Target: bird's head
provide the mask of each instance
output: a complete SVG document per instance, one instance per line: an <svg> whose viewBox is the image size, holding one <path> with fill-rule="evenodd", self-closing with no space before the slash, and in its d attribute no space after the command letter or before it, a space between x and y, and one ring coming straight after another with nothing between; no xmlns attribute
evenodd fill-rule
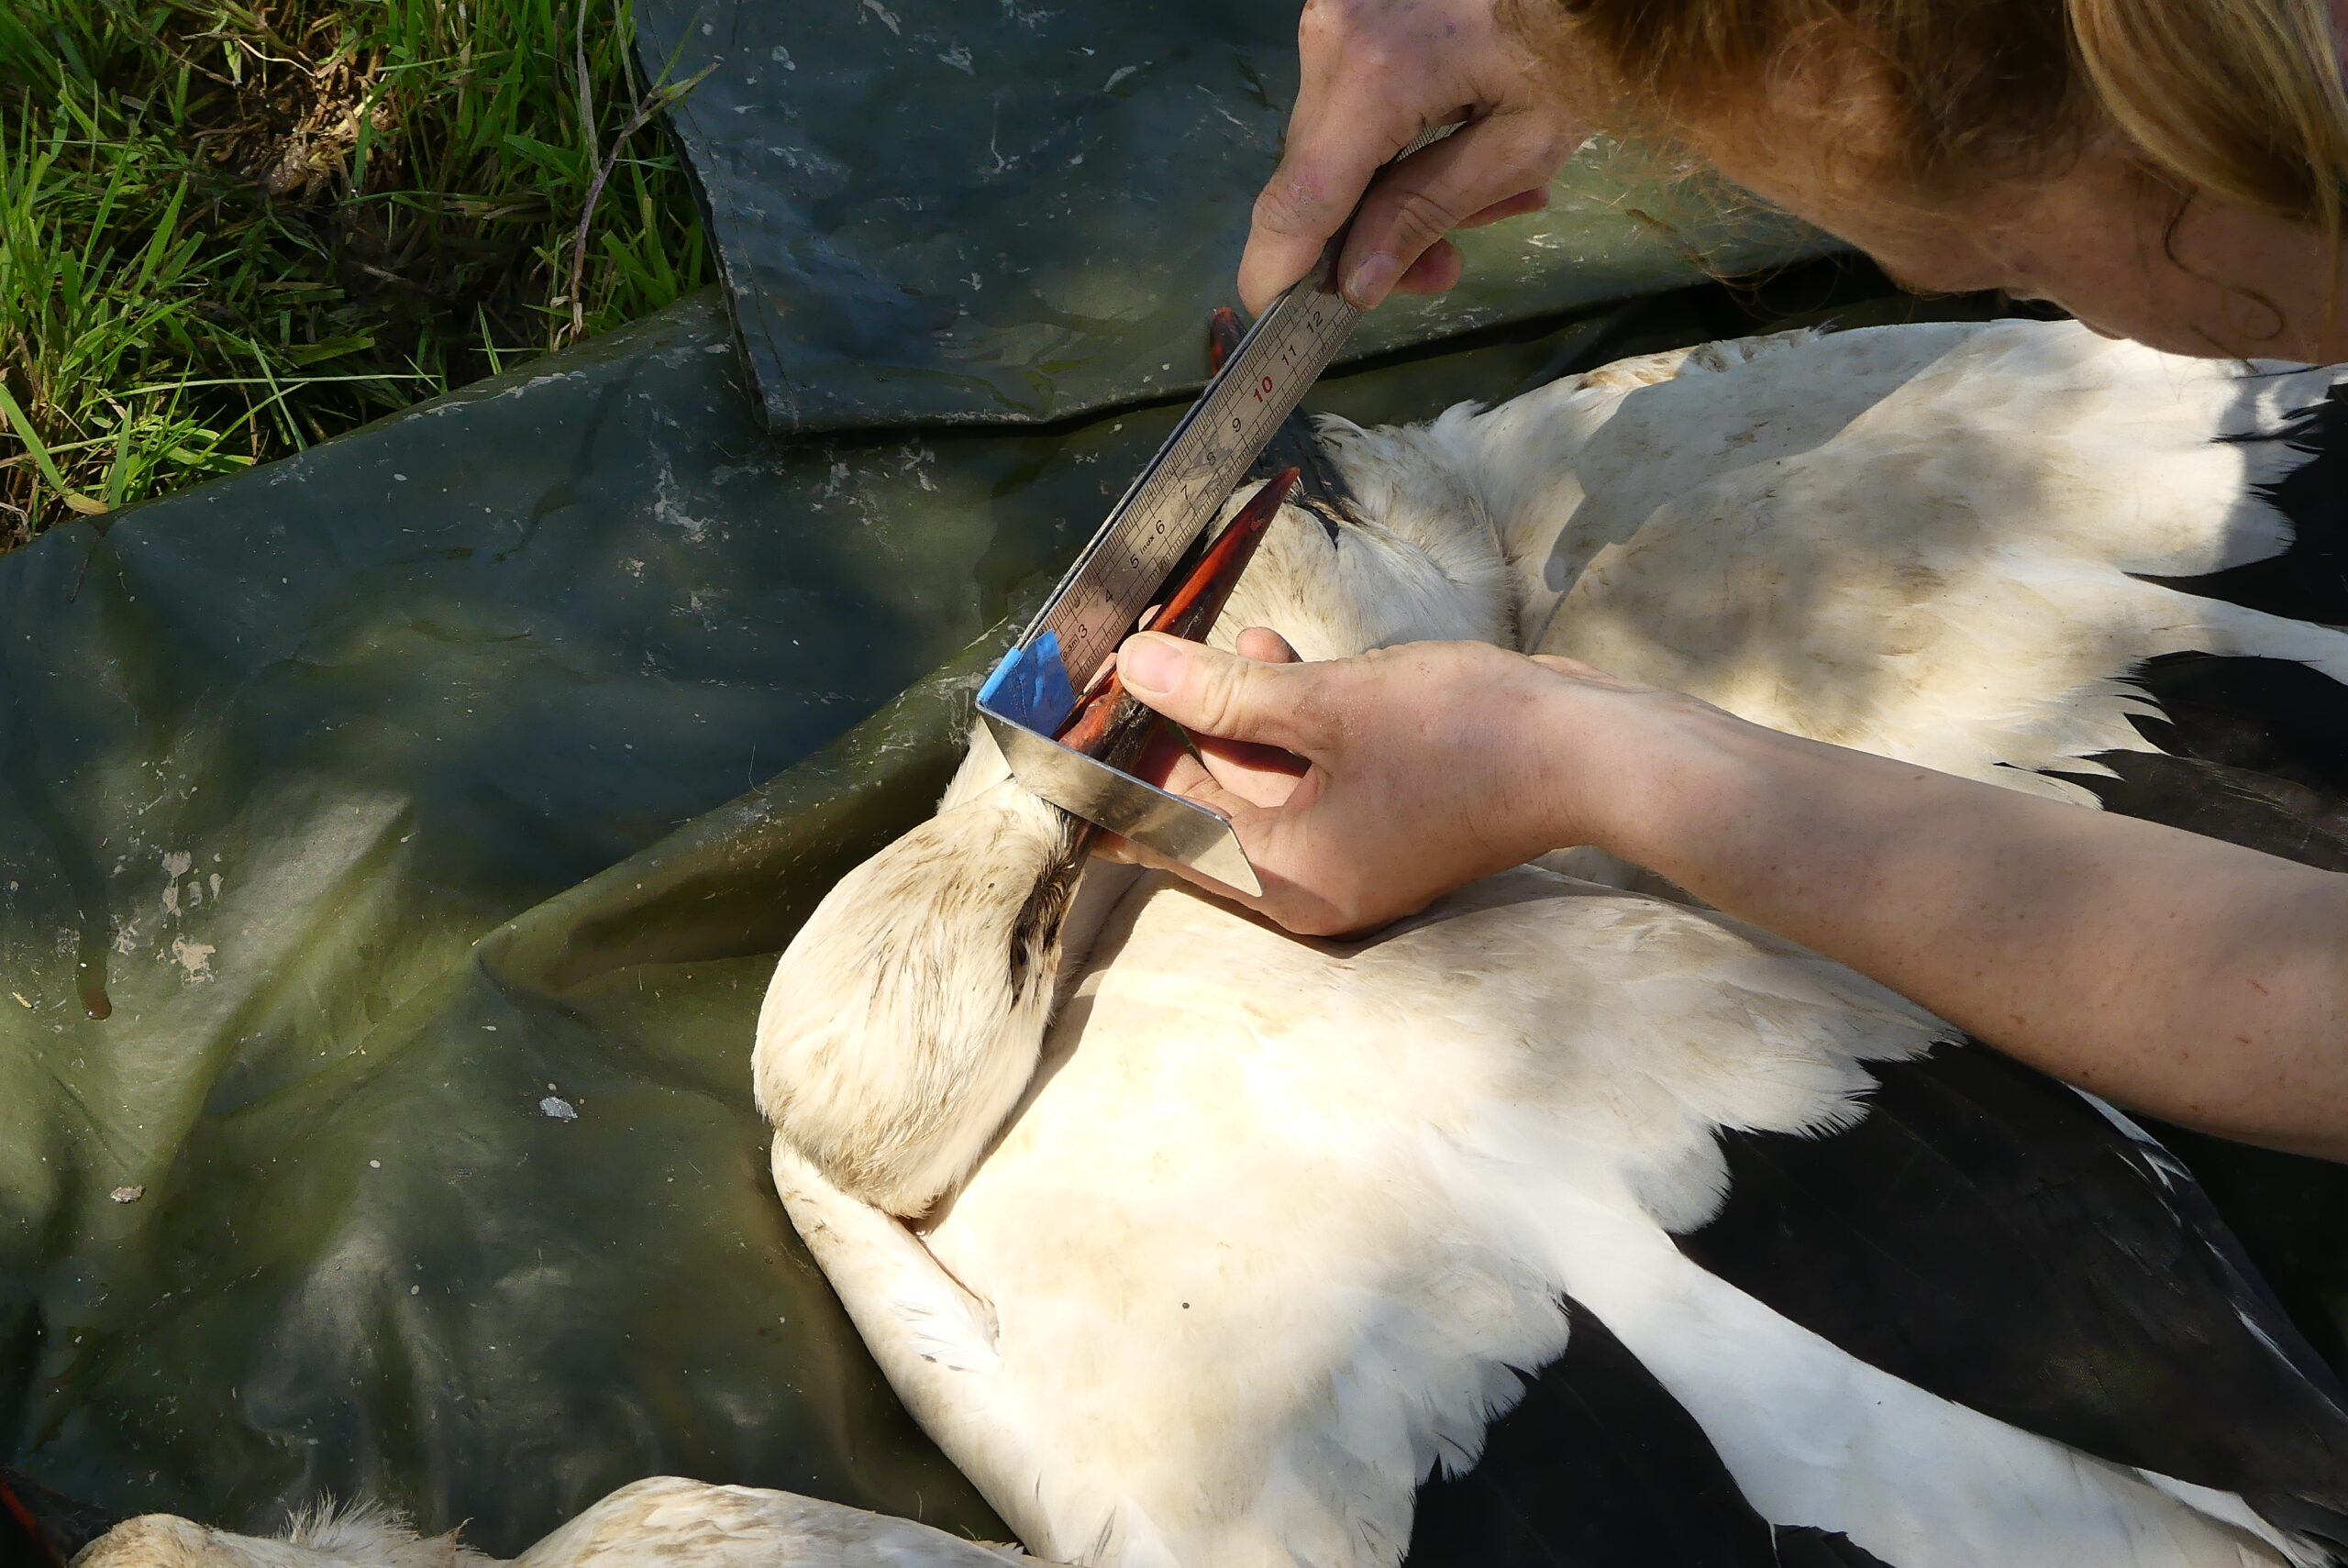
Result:
<svg viewBox="0 0 2348 1568"><path fill-rule="evenodd" d="M984 734L947 806L841 879L799 932L778 963L759 1019L753 1070L759 1106L782 1138L844 1190L893 1213L919 1214L969 1171L1013 1108L1034 1070L1058 977L1062 920L1079 872L1075 821L1012 781Z"/></svg>

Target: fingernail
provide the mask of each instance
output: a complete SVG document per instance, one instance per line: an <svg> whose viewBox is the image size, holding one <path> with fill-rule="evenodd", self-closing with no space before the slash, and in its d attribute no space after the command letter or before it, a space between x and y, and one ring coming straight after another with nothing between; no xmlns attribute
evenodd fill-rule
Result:
<svg viewBox="0 0 2348 1568"><path fill-rule="evenodd" d="M1386 297L1404 270L1402 261L1393 255L1380 252L1372 254L1357 266L1346 282L1344 292L1349 303L1360 309L1373 308Z"/></svg>
<svg viewBox="0 0 2348 1568"><path fill-rule="evenodd" d="M1119 674L1127 687L1136 692L1161 695L1171 692L1180 685L1190 657L1179 642L1143 634L1126 641L1119 654Z"/></svg>

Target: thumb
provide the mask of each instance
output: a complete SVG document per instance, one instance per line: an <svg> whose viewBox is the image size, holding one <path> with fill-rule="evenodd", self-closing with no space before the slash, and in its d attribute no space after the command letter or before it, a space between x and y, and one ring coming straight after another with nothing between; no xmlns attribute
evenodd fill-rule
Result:
<svg viewBox="0 0 2348 1568"><path fill-rule="evenodd" d="M1144 633L1128 639L1118 651L1118 674L1127 690L1145 704L1190 729L1213 737L1269 745L1310 756L1324 738L1314 692L1322 675L1312 665L1265 663L1158 634Z"/></svg>

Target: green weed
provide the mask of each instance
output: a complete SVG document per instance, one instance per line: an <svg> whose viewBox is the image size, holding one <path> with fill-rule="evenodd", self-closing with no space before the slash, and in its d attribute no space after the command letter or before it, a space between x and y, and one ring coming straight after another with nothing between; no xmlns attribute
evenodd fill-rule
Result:
<svg viewBox="0 0 2348 1568"><path fill-rule="evenodd" d="M625 0L12 0L0 9L0 549L77 513L93 513L291 450L662 305L708 280L712 268L681 169L658 131L657 109L692 84L641 82L630 61Z"/></svg>

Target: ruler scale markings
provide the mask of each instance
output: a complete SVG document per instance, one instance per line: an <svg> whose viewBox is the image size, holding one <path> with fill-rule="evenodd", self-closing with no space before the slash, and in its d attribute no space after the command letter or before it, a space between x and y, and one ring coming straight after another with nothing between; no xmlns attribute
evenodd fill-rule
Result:
<svg viewBox="0 0 2348 1568"><path fill-rule="evenodd" d="M1056 743L1036 702L1047 701L1064 715L1070 687L1080 694L1164 589L1175 565L1205 528L1361 318L1334 287L1337 244L1333 242L1316 275L1290 288L1257 321L1111 512L980 694L980 712L1016 778L1039 798L1247 892L1261 892L1260 883L1226 818ZM1022 656L1048 633L1057 637L1058 666L1021 662ZM988 707L988 692L1016 676L1011 712ZM1447 132L1448 127L1429 129L1401 154L1405 157Z"/></svg>
<svg viewBox="0 0 2348 1568"><path fill-rule="evenodd" d="M1196 539L1358 322L1361 314L1317 279L1310 279L1287 292L1253 326L1156 457L1145 467L1020 641L1029 644L1046 631L1058 632L1069 677L1080 690L1136 623L1179 558Z"/></svg>
<svg viewBox="0 0 2348 1568"><path fill-rule="evenodd" d="M1133 482L1019 640L1024 647L1047 631L1058 634L1064 668L1076 689L1082 691L1161 589L1175 562L1205 528L1279 427L1327 366L1362 316L1336 290L1335 272L1342 236L1331 245L1315 274L1289 289L1259 317L1168 439ZM1455 125L1428 127L1396 155L1396 162L1447 136Z"/></svg>

